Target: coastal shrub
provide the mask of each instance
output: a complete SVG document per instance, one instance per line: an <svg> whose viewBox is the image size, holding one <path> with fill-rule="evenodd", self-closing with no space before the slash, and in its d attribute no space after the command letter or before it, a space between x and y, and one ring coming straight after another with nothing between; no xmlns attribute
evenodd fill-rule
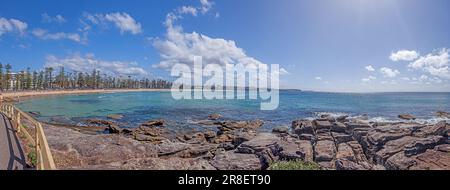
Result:
<svg viewBox="0 0 450 190"><path fill-rule="evenodd" d="M320 170L321 168L317 163L311 162L306 162L299 160L294 160L292 161L278 161L271 163L268 169L271 170Z"/></svg>
<svg viewBox="0 0 450 190"><path fill-rule="evenodd" d="M37 162L37 155L35 150L33 149L31 150L30 151L27 156L29 161L30 161L30 162L32 166L36 166Z"/></svg>

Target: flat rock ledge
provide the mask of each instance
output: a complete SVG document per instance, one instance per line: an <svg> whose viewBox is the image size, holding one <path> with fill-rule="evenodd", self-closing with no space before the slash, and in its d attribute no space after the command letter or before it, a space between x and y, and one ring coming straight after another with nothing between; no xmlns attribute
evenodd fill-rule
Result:
<svg viewBox="0 0 450 190"><path fill-rule="evenodd" d="M410 122L390 124L386 123L370 123L345 117L334 118L330 117L324 117L319 119L309 120L302 119L293 121L290 127L283 126L274 129L272 133L263 133L257 132L258 128L263 125L263 121L222 121L213 123L217 126L217 131L208 131L179 135L173 138L159 137L163 128L152 125L142 126L136 129L114 134L86 134L68 128L45 125L44 129L58 169L128 169L132 170L141 169L164 170L262 170L267 169L272 162L281 161L300 160L306 162L317 162L322 169L337 170L405 170L415 169L428 170L450 170L450 125L444 121L431 125L426 125Z"/></svg>

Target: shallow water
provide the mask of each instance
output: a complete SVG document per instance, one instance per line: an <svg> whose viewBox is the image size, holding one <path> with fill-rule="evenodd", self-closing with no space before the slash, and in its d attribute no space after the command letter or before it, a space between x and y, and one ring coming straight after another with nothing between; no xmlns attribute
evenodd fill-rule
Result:
<svg viewBox="0 0 450 190"><path fill-rule="evenodd" d="M435 111L445 111L450 112L450 93L368 93L364 94L356 93L338 93L306 92L291 90L281 90L280 95L280 105L278 109L271 111L260 111L260 101L254 100L174 100L169 92L133 92L55 96L39 97L28 99L17 104L18 107L25 111L32 111L40 113L39 119L47 121L76 124L87 118L96 118L105 119L108 114L121 114L125 117L119 121L122 127L135 127L146 120L160 118L167 119L172 130L199 128L206 127L195 124L196 121L206 119L210 113L220 113L224 119L243 120L261 119L266 122L262 129L268 130L275 126L284 125L290 125L293 119L312 117L321 112L340 113L355 116L365 114L375 120L396 120L398 114L407 113L415 115L422 121L435 121L440 119L434 117Z"/></svg>

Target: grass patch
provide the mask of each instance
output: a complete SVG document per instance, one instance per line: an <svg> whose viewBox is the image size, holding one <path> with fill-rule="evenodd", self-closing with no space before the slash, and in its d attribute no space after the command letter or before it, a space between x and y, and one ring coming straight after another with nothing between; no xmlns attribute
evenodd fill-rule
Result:
<svg viewBox="0 0 450 190"><path fill-rule="evenodd" d="M316 163L312 162L306 162L299 160L295 160L293 161L278 161L271 163L268 169L271 170L321 170L321 166Z"/></svg>
<svg viewBox="0 0 450 190"><path fill-rule="evenodd" d="M30 151L27 156L28 158L28 159L32 165L32 166L36 166L37 162L37 155L35 150L33 149L31 150Z"/></svg>

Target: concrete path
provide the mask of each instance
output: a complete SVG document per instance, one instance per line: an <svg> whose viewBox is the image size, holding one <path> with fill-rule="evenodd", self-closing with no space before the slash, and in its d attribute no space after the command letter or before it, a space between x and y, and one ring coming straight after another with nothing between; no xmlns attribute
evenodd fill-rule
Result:
<svg viewBox="0 0 450 190"><path fill-rule="evenodd" d="M0 170L23 170L26 166L24 153L17 136L8 118L2 114L0 114Z"/></svg>

